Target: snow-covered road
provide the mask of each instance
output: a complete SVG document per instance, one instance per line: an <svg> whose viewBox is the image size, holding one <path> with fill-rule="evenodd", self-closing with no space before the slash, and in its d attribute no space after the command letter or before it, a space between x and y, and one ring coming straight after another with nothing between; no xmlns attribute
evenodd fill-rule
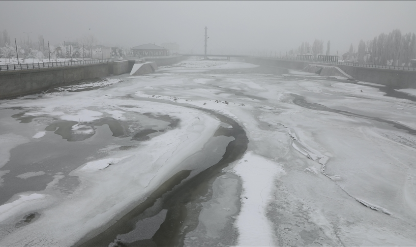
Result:
<svg viewBox="0 0 416 247"><path fill-rule="evenodd" d="M60 88L50 93L0 101L0 246L33 246L108 245L112 246L165 245L208 246L229 245L238 246L309 245L416 245L416 101L385 96L379 86L319 78L312 74L255 65L237 61L210 61L188 60L173 66L161 67L157 73L144 76L124 75L86 84Z"/></svg>

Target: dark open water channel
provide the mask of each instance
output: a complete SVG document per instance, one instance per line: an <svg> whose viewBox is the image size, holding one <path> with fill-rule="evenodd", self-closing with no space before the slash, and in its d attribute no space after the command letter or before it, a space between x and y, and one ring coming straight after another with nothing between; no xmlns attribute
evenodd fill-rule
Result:
<svg viewBox="0 0 416 247"><path fill-rule="evenodd" d="M222 169L232 162L236 161L243 155L247 148L248 144L248 139L244 130L237 122L230 118L209 110L196 108L199 110L204 111L214 116L224 123L231 125L233 128L226 128L220 127L214 136L219 136L232 137L233 140L229 142L224 153L219 161L215 163L207 158L215 155L211 155L212 150L207 149L200 152L200 157L195 157L190 161L196 163L193 170L183 170L175 174L164 183L143 202L138 205L105 231L98 234L92 233L80 241L76 246L126 246L182 246L185 234L196 228L198 221L198 216L202 208L201 203L210 199L210 188L212 183L215 178L223 174ZM185 218L190 218L193 223L186 228L186 231L180 231L183 222ZM197 207L190 212L185 206L190 202L196 202ZM230 238L230 244L236 238Z"/></svg>

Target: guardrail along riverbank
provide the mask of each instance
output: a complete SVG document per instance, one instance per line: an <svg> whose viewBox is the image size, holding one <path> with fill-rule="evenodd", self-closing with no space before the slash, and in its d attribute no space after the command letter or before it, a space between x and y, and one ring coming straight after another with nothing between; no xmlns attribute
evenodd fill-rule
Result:
<svg viewBox="0 0 416 247"><path fill-rule="evenodd" d="M309 65L319 66L323 67L333 66L338 68L348 75L357 80L367 82L375 83L393 87L396 88L416 88L416 68L408 67L388 66L366 65L361 65L354 63L326 63L319 61L293 60L292 59L278 58L252 57L247 57L246 61L256 64L280 67L297 70L304 70Z"/></svg>
<svg viewBox="0 0 416 247"><path fill-rule="evenodd" d="M3 71L27 70L30 69L52 68L57 67L65 67L72 66L87 65L112 62L109 60L83 60L81 61L56 61L31 63L21 64L23 63L14 64L10 64L0 65L0 72Z"/></svg>
<svg viewBox="0 0 416 247"><path fill-rule="evenodd" d="M0 65L0 99L15 97L43 91L52 88L77 83L83 80L106 77L112 75L119 75L129 73L136 61L134 60L113 61L109 60L87 60L83 61L73 61L24 64L18 64ZM170 65L182 61L185 57L179 56L177 57L169 57L145 58L146 61L153 61L159 66Z"/></svg>

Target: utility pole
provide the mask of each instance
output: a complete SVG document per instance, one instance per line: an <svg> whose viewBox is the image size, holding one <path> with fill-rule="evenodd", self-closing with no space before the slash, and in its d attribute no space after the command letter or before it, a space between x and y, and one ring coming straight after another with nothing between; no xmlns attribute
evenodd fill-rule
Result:
<svg viewBox="0 0 416 247"><path fill-rule="evenodd" d="M48 42L48 51L49 61L50 63L50 53L49 40Z"/></svg>
<svg viewBox="0 0 416 247"><path fill-rule="evenodd" d="M16 38L15 37L15 42L16 52L18 64L20 64L20 62L18 56L18 51Z"/></svg>
<svg viewBox="0 0 416 247"><path fill-rule="evenodd" d="M207 35L207 27L205 27L205 48L204 59L207 59L207 41L209 37Z"/></svg>

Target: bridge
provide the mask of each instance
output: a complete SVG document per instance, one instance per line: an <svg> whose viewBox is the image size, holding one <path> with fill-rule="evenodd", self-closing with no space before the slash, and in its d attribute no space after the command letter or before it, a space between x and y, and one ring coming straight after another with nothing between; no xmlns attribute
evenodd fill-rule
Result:
<svg viewBox="0 0 416 247"><path fill-rule="evenodd" d="M226 57L228 61L232 57L247 57L247 55L227 55L221 54L223 55L216 54L208 55L210 54L204 55L206 54L180 54L178 55L189 57L193 56L202 57Z"/></svg>

